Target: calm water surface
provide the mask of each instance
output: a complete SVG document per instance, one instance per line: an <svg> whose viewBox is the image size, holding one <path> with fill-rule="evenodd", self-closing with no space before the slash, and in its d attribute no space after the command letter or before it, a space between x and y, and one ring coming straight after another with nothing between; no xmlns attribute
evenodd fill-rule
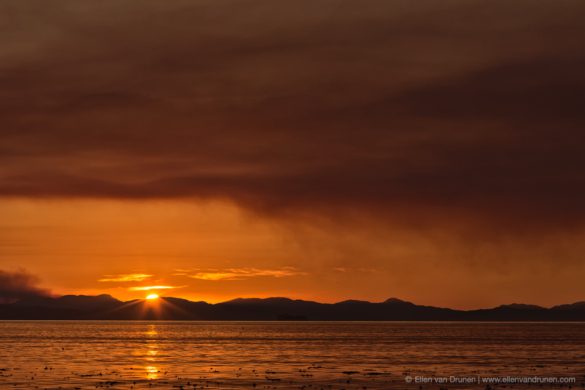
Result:
<svg viewBox="0 0 585 390"><path fill-rule="evenodd" d="M382 389L487 388L483 378L512 376L533 377L576 377L576 383L570 384L572 388L582 388L585 371L585 323L453 323L353 322L109 322L63 321L59 322L7 321L0 323L0 388L24 389L43 388L96 389L162 388L279 389ZM414 383L425 378L438 381L446 377L469 378L464 384ZM555 385L523 384L505 388L560 388L560 383ZM504 388L492 384L490 388Z"/></svg>

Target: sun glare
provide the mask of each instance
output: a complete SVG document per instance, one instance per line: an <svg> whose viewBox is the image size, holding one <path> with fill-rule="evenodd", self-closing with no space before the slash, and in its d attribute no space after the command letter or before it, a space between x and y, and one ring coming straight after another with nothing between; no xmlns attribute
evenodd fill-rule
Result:
<svg viewBox="0 0 585 390"><path fill-rule="evenodd" d="M155 293L153 293L146 296L147 301L148 300L155 300L159 298L159 295Z"/></svg>

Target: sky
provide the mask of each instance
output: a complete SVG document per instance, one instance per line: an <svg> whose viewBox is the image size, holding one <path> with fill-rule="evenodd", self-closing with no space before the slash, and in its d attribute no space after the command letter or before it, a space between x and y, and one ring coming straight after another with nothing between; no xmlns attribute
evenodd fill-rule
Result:
<svg viewBox="0 0 585 390"><path fill-rule="evenodd" d="M53 294L110 294L121 299L142 298L149 292L213 302L240 297L284 296L328 302L355 299L381 301L393 296L427 305L473 308L516 302L550 305L585 300L585 152L585 71L585 4L580 0L509 1L313 0L79 1L5 0L0 5L0 279L13 296L49 291Z"/></svg>

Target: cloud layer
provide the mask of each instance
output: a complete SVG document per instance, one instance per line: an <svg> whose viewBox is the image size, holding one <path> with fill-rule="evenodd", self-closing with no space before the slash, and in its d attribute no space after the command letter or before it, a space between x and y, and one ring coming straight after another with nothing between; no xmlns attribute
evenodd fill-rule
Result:
<svg viewBox="0 0 585 390"><path fill-rule="evenodd" d="M132 274L107 275L97 280L100 282L133 282L142 281L148 279L153 276L149 274L137 273Z"/></svg>
<svg viewBox="0 0 585 390"><path fill-rule="evenodd" d="M46 289L42 288L38 286L39 280L36 276L32 275L27 272L22 270L12 271L8 271L0 270L0 303L7 303L23 299L49 296L50 292Z"/></svg>
<svg viewBox="0 0 585 390"><path fill-rule="evenodd" d="M208 270L191 273L175 273L175 275L180 276L182 275L194 279L209 281L231 281L262 277L269 277L280 278L307 274L292 267L284 267L279 269L240 268L233 268Z"/></svg>
<svg viewBox="0 0 585 390"><path fill-rule="evenodd" d="M580 17L585 9L582 1L492 1L487 3L365 0L358 8L351 1L258 1L142 2L120 1L89 4L62 0L49 9L40 1L3 3L0 72L0 197L172 198L227 198L255 211L276 214L292 211L335 215L360 211L402 223L423 222L432 224L455 219L511 227L547 229L580 225L585 221L584 136L585 65L584 26Z"/></svg>
<svg viewBox="0 0 585 390"><path fill-rule="evenodd" d="M186 287L184 286L175 286L159 285L155 285L153 286L146 286L130 287L129 290L132 291L142 291L161 290L177 289L179 288Z"/></svg>

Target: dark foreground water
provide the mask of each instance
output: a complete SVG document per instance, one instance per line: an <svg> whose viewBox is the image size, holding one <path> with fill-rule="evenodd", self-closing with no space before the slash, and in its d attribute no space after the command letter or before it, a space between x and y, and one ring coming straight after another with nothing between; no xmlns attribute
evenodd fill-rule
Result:
<svg viewBox="0 0 585 390"><path fill-rule="evenodd" d="M0 321L0 388L22 389L47 388L108 388L123 389L134 388L307 389L372 389L507 388L582 388L585 371L585 323L468 323L346 322L96 322L66 321L62 322Z"/></svg>

